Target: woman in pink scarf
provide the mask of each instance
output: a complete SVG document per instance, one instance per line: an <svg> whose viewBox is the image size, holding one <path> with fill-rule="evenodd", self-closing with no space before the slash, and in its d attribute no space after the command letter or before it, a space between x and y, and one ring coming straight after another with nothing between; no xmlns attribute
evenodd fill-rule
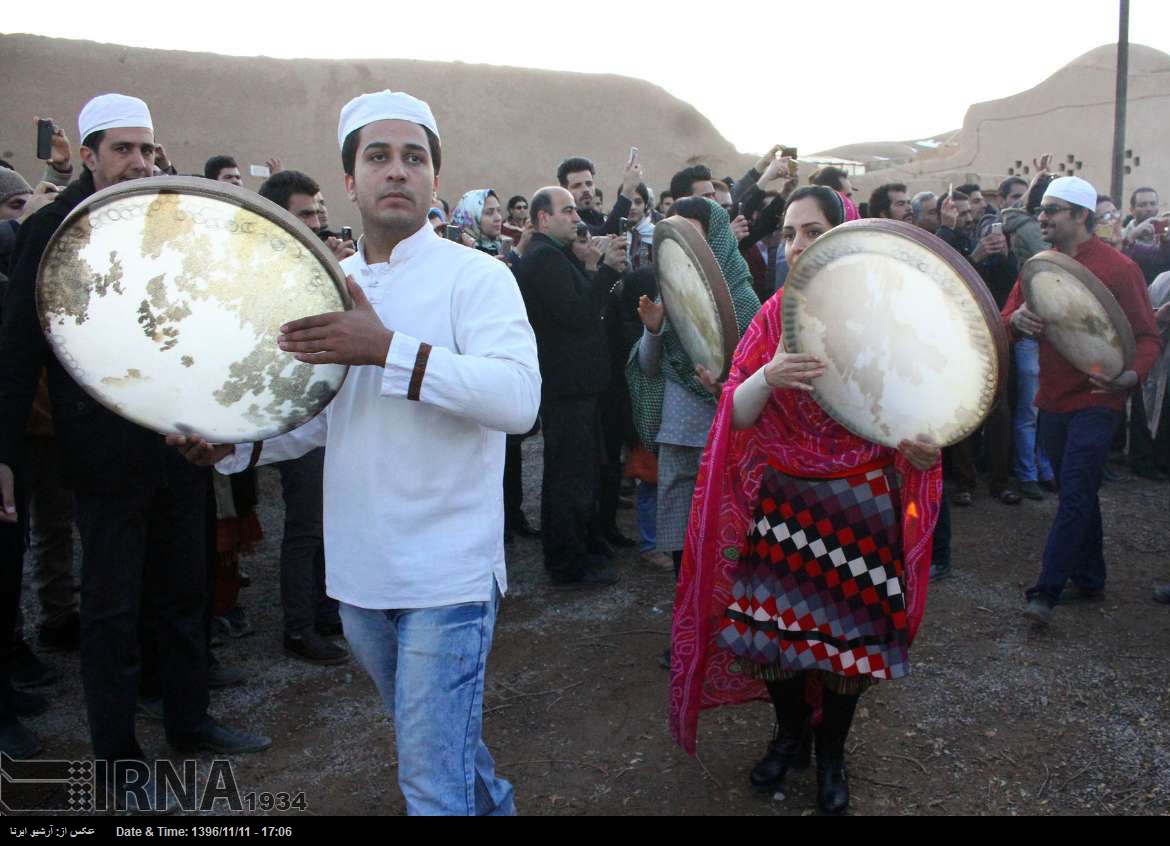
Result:
<svg viewBox="0 0 1170 846"><path fill-rule="evenodd" d="M873 680L897 678L908 673L908 650L923 615L933 533L942 490L936 445L904 441L897 451L858 438L828 416L812 398L810 381L823 373L823 363L809 355L783 352L781 290L767 302L749 326L737 349L706 446L694 495L674 613L670 721L675 740L693 755L700 709L768 698L776 709L778 732L750 778L756 791L770 793L781 788L788 769L808 766L815 733L819 806L829 814L846 810L849 798L843 753L858 696ZM783 233L789 266L816 237L857 214L852 202L827 187L804 187L793 193L786 208Z"/></svg>

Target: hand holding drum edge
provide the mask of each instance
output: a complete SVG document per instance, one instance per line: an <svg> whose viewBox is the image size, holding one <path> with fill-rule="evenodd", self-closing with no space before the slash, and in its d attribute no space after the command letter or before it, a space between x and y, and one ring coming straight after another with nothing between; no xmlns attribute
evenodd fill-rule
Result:
<svg viewBox="0 0 1170 846"><path fill-rule="evenodd" d="M14 477L12 470L7 464L0 463L0 523L15 523L18 519L15 500Z"/></svg>
<svg viewBox="0 0 1170 846"><path fill-rule="evenodd" d="M637 309L639 317L644 325L652 334L656 335L660 333L664 324L665 314L664 305L660 302L655 302L645 295L642 295L639 300Z"/></svg>
<svg viewBox="0 0 1170 846"><path fill-rule="evenodd" d="M941 448L925 436L920 435L916 441L904 440L899 443L898 450L908 462L918 470L923 471L931 469L939 460L941 456Z"/></svg>
<svg viewBox="0 0 1170 846"><path fill-rule="evenodd" d="M725 383L718 380L717 376L711 373L707 368L700 364L695 364L695 370L696 374L701 384L708 392L717 397L721 394Z"/></svg>
<svg viewBox="0 0 1170 846"><path fill-rule="evenodd" d="M211 466L234 452L235 448L233 444L211 444L198 435L167 435L166 440L167 445L176 448L187 461L198 466Z"/></svg>
<svg viewBox="0 0 1170 846"><path fill-rule="evenodd" d="M814 391L810 381L824 374L826 367L825 363L815 356L805 353L787 353L781 347L764 367L764 380L771 389L793 389L808 392Z"/></svg>
<svg viewBox="0 0 1170 846"><path fill-rule="evenodd" d="M1021 306L1012 315L1010 319L1011 326L1017 334L1032 338L1040 338L1044 332L1044 321L1037 315L1025 306Z"/></svg>
<svg viewBox="0 0 1170 846"><path fill-rule="evenodd" d="M1111 379L1096 375L1089 375L1090 382L1094 385L1093 393L1128 392L1138 385L1139 380L1135 370L1125 370L1116 377Z"/></svg>
<svg viewBox="0 0 1170 846"><path fill-rule="evenodd" d="M349 276L347 286L355 307L348 311L325 313L290 322L282 326L277 342L282 351L291 352L298 361L313 364L337 363L354 366L367 365L384 366L394 332L385 327L359 285Z"/></svg>

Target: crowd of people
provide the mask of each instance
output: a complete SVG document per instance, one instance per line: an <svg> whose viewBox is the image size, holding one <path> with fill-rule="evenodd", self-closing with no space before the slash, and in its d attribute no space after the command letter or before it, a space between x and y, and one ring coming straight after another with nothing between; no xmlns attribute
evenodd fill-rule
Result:
<svg viewBox="0 0 1170 846"><path fill-rule="evenodd" d="M997 506L1058 496L1058 509L1024 614L1046 626L1059 602L1100 602L1107 584L1098 489L1110 479L1109 452L1124 451L1136 476L1170 480L1166 339L1170 316L1170 239L1157 190L1141 186L1128 197L1128 215L1081 178L1054 176L1045 156L1032 178L914 193L903 183L882 184L859 204L849 172L829 165L800 180L797 162L777 145L739 178L718 178L702 163L682 168L655 194L632 147L623 174L599 174L589 157L564 157L544 188L507 197L488 186L466 191L452 207L438 195L443 146L428 104L387 90L357 97L341 111L337 138L347 194L361 215L360 231L332 227L318 178L271 161L259 194L292 215L332 251L347 274L355 308L284 325L278 346L302 362L350 364L352 372L328 410L297 430L255 445L212 445L196 434L163 438L111 413L80 388L47 348L35 311L35 278L48 241L69 211L97 191L121 181L176 173L143 100L114 93L94 98L81 110L77 151L59 125L36 187L0 161L0 568L3 572L1 747L12 758L36 755L42 743L19 719L48 709L48 698L31 690L54 681L19 612L25 555L39 606L38 649L78 650L95 758L142 761L134 717L160 718L176 752L250 753L268 748L271 739L225 726L209 714L209 689L246 681L213 647L255 631L243 607L247 560L260 538L255 467L272 463L279 471L285 514L279 562L285 654L325 666L356 659L370 675L396 725L400 782L410 813L513 813L513 796L481 738L483 677L498 605L506 588L505 550L516 535L539 539L549 583L555 590L613 589L617 548L677 580L674 631L661 663L670 670L672 734L693 753L700 709L760 698L773 702L777 731L748 778L757 792L780 790L788 771L816 763L819 807L838 814L850 803L844 748L859 695L875 681L904 677L930 583L951 572L950 508L976 506L981 469ZM901 221L936 235L976 271L994 298L1013 343L1009 386L979 432L949 448L910 440L886 449L852 434L821 409L810 393L826 362L785 351L780 317L785 278L804 250L826 231L863 216ZM1081 375L1044 339L1044 322L1025 305L1018 280L1022 263L1046 248L1058 250L1092 271L1114 295L1133 327L1138 354L1117 378ZM725 383L691 360L660 299L655 272L654 227L670 216L704 237L727 285L741 339ZM544 441L539 526L524 511L521 444L539 433ZM143 775L111 784L118 806L165 812L174 804ZM206 161L201 177L241 186L239 163L225 152ZM617 512L633 508L638 537L622 534ZM82 539L80 582L73 570L73 527ZM602 180L614 183L613 205L602 207Z"/></svg>

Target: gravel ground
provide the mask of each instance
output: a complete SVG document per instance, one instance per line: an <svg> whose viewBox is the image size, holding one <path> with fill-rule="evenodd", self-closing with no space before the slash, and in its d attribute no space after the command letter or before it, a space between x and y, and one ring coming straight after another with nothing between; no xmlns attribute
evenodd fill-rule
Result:
<svg viewBox="0 0 1170 846"><path fill-rule="evenodd" d="M1152 583L1170 576L1170 486L1134 479L1117 467L1123 479L1102 489L1109 583L1108 600L1096 606L1058 608L1052 628L1040 633L1022 618L1022 588L1034 578L1056 498L1006 508L981 494L972 508L953 510L955 575L932 588L926 618L912 654L912 676L865 693L850 741L853 814L1167 814L1170 805L1170 609L1150 601ZM627 552L616 563L624 578L612 589L571 593L552 590L543 575L538 541L519 538L509 548L510 592L502 607L486 685L485 736L503 774L514 782L519 810L526 814L812 814L815 786L811 772L791 777L786 797L756 798L747 787L747 772L763 752L772 723L770 706L757 704L706 712L700 723L699 758L689 758L673 745L665 728L667 674L657 665L670 627L672 576L649 570ZM247 684L212 694L212 712L226 722L272 735L270 751L230 759L242 791L304 792L310 814L401 814L391 727L366 675L354 664L318 669L282 655L277 566L282 512L277 474L261 469L263 545L245 565L254 582L241 596L258 634L228 643L216 652L222 661L247 671ZM75 653L49 653L45 659L62 671L62 679L46 690L55 701L49 713L27 721L45 742L44 758L84 758L89 749ZM540 438L525 443L526 511L539 517ZM168 755L160 723L139 719L140 738L148 754ZM632 510L619 515L626 534L634 535ZM35 621L35 605L25 596L26 614Z"/></svg>

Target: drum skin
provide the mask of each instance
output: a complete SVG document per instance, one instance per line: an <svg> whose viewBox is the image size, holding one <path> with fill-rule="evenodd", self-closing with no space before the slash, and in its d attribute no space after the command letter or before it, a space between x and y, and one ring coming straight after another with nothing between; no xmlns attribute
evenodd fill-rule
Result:
<svg viewBox="0 0 1170 846"><path fill-rule="evenodd" d="M341 387L347 372L346 366L302 364L276 346L280 326L292 320L351 307L340 266L318 238L287 211L251 192L225 183L189 177L156 177L125 182L92 195L70 213L48 244L37 277L37 308L42 327L55 354L76 382L101 404L141 426L165 434L200 434L215 444L259 441L298 427L321 411Z"/></svg>
<svg viewBox="0 0 1170 846"><path fill-rule="evenodd" d="M1072 366L1086 374L1113 379L1131 366L1136 352L1136 343L1131 325L1113 294L1090 270L1069 256L1053 250L1036 253L1021 269L1021 284L1028 308L1045 322L1044 337Z"/></svg>
<svg viewBox="0 0 1170 846"><path fill-rule="evenodd" d="M739 337L738 326L728 286L716 259L700 230L683 218L666 218L655 225L653 249L657 279L667 317L692 362L705 368L720 381L726 379Z"/></svg>
<svg viewBox="0 0 1170 846"><path fill-rule="evenodd" d="M826 373L812 382L814 397L829 415L858 436L895 449L903 439L925 438L943 447L961 441L980 427L1001 394L1007 370L1008 341L990 292L965 259L940 239L912 225L888 220L858 220L838 226L814 241L801 255L788 275L783 291L782 319L785 348L790 352L814 354L826 363Z"/></svg>

